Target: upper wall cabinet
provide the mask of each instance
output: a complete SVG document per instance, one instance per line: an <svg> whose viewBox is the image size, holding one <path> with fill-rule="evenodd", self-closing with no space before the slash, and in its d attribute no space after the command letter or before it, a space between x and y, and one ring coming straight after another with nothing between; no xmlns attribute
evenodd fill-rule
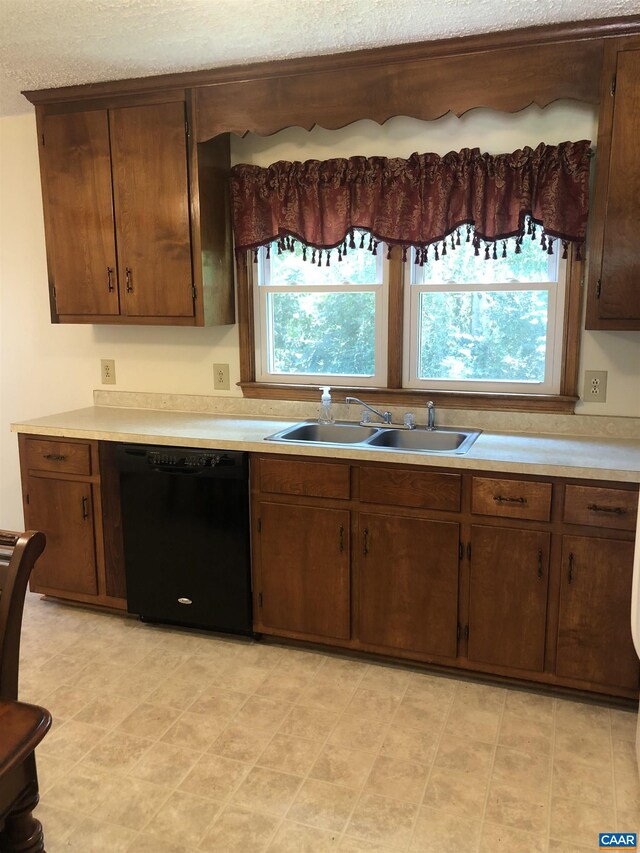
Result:
<svg viewBox="0 0 640 853"><path fill-rule="evenodd" d="M638 222L640 218L640 69L640 38L607 45L599 127L595 196L592 209L589 242L589 285L586 328L591 329L640 330L640 254L638 232Z"/></svg>
<svg viewBox="0 0 640 853"><path fill-rule="evenodd" d="M224 175L228 162L228 140L222 137L202 146L202 165L198 161L198 149L190 146L184 99L169 102L40 114L41 166L53 321L69 322L195 325L233 323L231 251ZM201 222L202 207L206 213L214 204L217 210L212 221ZM201 184L208 189L204 205L200 205Z"/></svg>

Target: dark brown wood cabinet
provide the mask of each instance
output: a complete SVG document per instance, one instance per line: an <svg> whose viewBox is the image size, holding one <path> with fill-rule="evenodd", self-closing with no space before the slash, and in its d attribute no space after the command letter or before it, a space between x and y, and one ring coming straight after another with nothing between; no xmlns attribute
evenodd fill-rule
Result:
<svg viewBox="0 0 640 853"><path fill-rule="evenodd" d="M233 309L229 307L232 284L226 199L222 184L225 160L228 168L228 140L220 138L202 146L202 168L189 142L185 99L164 102L58 112L42 111L39 117L42 180L52 312L54 321L195 325L233 322ZM211 210L216 205L216 228L208 220L197 234L194 219ZM209 196L201 207L199 203L200 188ZM220 297L223 289L227 291L226 299Z"/></svg>
<svg viewBox="0 0 640 853"><path fill-rule="evenodd" d="M638 689L640 666L631 637L629 607L632 580L633 542L595 537L564 535L562 544L561 582L556 671L558 675L621 688Z"/></svg>
<svg viewBox="0 0 640 853"><path fill-rule="evenodd" d="M629 615L633 544L639 490L623 484L532 477L396 464L257 455L252 458L253 559L255 627L259 632L496 676L626 698L637 696L640 666L632 646ZM566 559L572 553L574 577L580 563L584 586L568 582Z"/></svg>
<svg viewBox="0 0 640 853"><path fill-rule="evenodd" d="M349 541L350 513L346 510L263 501L255 505L257 534L254 555L258 558L257 608L255 619L259 631L277 631L317 637L348 640L350 636L350 600Z"/></svg>
<svg viewBox="0 0 640 853"><path fill-rule="evenodd" d="M362 643L389 649L417 652L422 655L455 658L457 651L459 545L460 539L459 523L372 513L360 513L358 524L358 588L359 638Z"/></svg>
<svg viewBox="0 0 640 853"><path fill-rule="evenodd" d="M640 38L630 38L618 43L609 44L605 50L605 64L598 138L595 195L592 207L589 243L589 284L586 328L592 329L640 330L640 290L637 285L640 274L640 253L638 249L637 223L640 216L640 149L638 145L640 134Z"/></svg>
<svg viewBox="0 0 640 853"><path fill-rule="evenodd" d="M473 525L471 529L468 660L517 669L540 672L544 670L549 564L550 534L543 531Z"/></svg>
<svg viewBox="0 0 640 853"><path fill-rule="evenodd" d="M30 586L32 591L72 600L123 609L126 607L123 571L120 579L117 571L107 569L105 560L103 516L104 506L98 448L98 442L68 439L60 440L20 434L19 443L25 524L26 528L40 530L46 534L46 547L31 575Z"/></svg>
<svg viewBox="0 0 640 853"><path fill-rule="evenodd" d="M96 548L93 515L93 488L91 483L44 478L34 474L28 477L26 485L28 500L26 524L28 528L42 531L46 536L46 548L31 575L30 587L32 591L42 592L58 591L88 595L96 595L98 591L96 564Z"/></svg>

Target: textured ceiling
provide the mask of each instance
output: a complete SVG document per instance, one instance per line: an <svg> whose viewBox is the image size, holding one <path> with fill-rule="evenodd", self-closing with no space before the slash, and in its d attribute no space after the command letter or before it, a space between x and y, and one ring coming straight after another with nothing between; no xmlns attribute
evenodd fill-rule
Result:
<svg viewBox="0 0 640 853"><path fill-rule="evenodd" d="M0 0L0 112L3 116L32 110L19 91L223 66L254 61L341 52L355 49L574 20L639 13L640 0L402 0Z"/></svg>

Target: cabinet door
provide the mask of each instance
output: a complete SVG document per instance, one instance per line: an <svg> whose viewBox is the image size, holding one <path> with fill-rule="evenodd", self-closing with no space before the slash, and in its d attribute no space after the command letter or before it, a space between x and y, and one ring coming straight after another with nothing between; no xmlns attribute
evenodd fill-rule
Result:
<svg viewBox="0 0 640 853"><path fill-rule="evenodd" d="M258 505L260 528L257 541L260 568L258 617L263 626L295 633L345 639L350 638L349 520L349 511L263 502Z"/></svg>
<svg viewBox="0 0 640 853"><path fill-rule="evenodd" d="M129 316L193 316L192 275L186 133L184 104L180 102L113 109L110 114L113 179L122 314Z"/></svg>
<svg viewBox="0 0 640 853"><path fill-rule="evenodd" d="M633 646L630 624L630 613L633 549L633 542L587 537L563 536L561 585L557 653L557 675L618 687L637 688L639 680L639 662Z"/></svg>
<svg viewBox="0 0 640 853"><path fill-rule="evenodd" d="M550 535L539 531L473 525L472 529L469 618L468 659L473 661L532 671L542 671L544 666L549 553Z"/></svg>
<svg viewBox="0 0 640 853"><path fill-rule="evenodd" d="M602 94L596 162L595 188L589 232L589 284L586 329L640 329L640 291L637 286L640 269L640 258L637 247L637 222L640 215L640 156L638 144L640 129L640 40L636 37L628 39L627 49L621 49L613 42L605 47L605 64L604 79L606 86Z"/></svg>
<svg viewBox="0 0 640 853"><path fill-rule="evenodd" d="M640 274L640 255L638 248L637 221L640 214L640 155L637 142L640 137L640 50L620 52L617 65L615 99L603 248L599 313L601 318L634 318L640 321L640 291L637 285Z"/></svg>
<svg viewBox="0 0 640 853"><path fill-rule="evenodd" d="M43 478L31 476L28 480L27 524L29 528L43 531L46 536L46 547L31 576L31 587L34 591L57 590L88 594L98 594L97 582L93 514L92 486L88 483Z"/></svg>
<svg viewBox="0 0 640 853"><path fill-rule="evenodd" d="M43 193L45 200L48 262L55 293L56 312L60 315L106 315L119 313L112 193L108 120L106 110L91 111L47 116L43 119Z"/></svg>
<svg viewBox="0 0 640 853"><path fill-rule="evenodd" d="M362 513L359 517L359 639L365 643L446 657L455 657L457 650L458 574L459 527L457 523Z"/></svg>

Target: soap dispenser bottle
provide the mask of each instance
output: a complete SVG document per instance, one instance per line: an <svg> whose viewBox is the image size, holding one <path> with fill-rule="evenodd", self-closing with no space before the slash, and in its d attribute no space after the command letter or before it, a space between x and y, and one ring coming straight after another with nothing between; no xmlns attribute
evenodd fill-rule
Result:
<svg viewBox="0 0 640 853"><path fill-rule="evenodd" d="M332 401L330 393L330 386L323 386L319 389L322 391L321 403L318 420L318 424L330 424L335 423L335 416L332 407Z"/></svg>

